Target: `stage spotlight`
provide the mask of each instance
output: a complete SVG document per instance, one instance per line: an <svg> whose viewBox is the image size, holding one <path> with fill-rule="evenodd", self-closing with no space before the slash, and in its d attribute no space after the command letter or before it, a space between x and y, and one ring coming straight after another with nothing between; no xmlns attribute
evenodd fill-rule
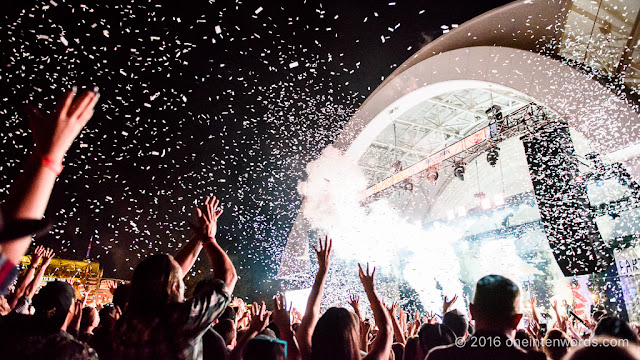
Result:
<svg viewBox="0 0 640 360"><path fill-rule="evenodd" d="M435 186L439 177L439 174L436 168L434 167L430 167L426 170L426 174L425 176L428 182Z"/></svg>
<svg viewBox="0 0 640 360"><path fill-rule="evenodd" d="M481 207L483 210L487 210L491 208L492 206L490 199L486 198L485 198L481 200Z"/></svg>
<svg viewBox="0 0 640 360"><path fill-rule="evenodd" d="M502 116L501 107L498 105L494 105L485 111L485 112L490 119L494 119L498 121L502 120L503 114Z"/></svg>
<svg viewBox="0 0 640 360"><path fill-rule="evenodd" d="M462 181L464 181L465 165L464 163L460 162L459 162L455 164L454 169L454 173L455 177L456 177Z"/></svg>
<svg viewBox="0 0 640 360"><path fill-rule="evenodd" d="M497 151L501 150L496 146L495 146L488 150L487 155L487 162L493 167L495 167L499 157L499 152Z"/></svg>
<svg viewBox="0 0 640 360"><path fill-rule="evenodd" d="M494 197L494 202L495 206L501 206L505 204L505 200L503 195L501 194L496 194Z"/></svg>

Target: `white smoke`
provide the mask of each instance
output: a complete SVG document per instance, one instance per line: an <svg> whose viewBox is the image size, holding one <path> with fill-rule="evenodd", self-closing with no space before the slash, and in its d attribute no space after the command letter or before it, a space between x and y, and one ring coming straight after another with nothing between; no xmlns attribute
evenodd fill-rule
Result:
<svg viewBox="0 0 640 360"><path fill-rule="evenodd" d="M306 169L308 176L307 180L299 184L298 191L304 198L301 212L312 227L334 239L335 256L347 260L355 260L362 263L369 262L390 273L401 275L418 293L425 307L432 310L438 309L442 304L442 292L450 297L456 294L462 294L462 283L460 279L460 265L452 244L463 234L443 225L437 226L430 230L425 230L421 224L409 223L385 198L362 207L360 193L367 187L367 181L356 161L343 154L336 148L328 146L317 160L308 164Z"/></svg>

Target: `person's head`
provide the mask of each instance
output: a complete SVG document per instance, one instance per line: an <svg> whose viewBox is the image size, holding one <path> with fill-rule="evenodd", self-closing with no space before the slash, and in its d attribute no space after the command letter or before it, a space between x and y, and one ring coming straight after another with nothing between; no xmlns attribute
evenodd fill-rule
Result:
<svg viewBox="0 0 640 360"><path fill-rule="evenodd" d="M115 290L113 294L113 299L112 301L113 305L118 307L121 311L125 311L128 303L131 292L131 283L123 283L118 286Z"/></svg>
<svg viewBox="0 0 640 360"><path fill-rule="evenodd" d="M73 315L75 307L76 294L74 289L69 283L62 281L53 281L46 284L33 299L33 305L35 309L35 316L41 320L42 327L48 330L55 331L60 329L65 330Z"/></svg>
<svg viewBox="0 0 640 360"><path fill-rule="evenodd" d="M567 360L600 360L605 359L628 360L636 360L640 359L640 350L637 345L630 344L626 346L612 346L618 339L607 337L595 337L590 341L588 346L582 346L577 348L570 352L565 358Z"/></svg>
<svg viewBox="0 0 640 360"><path fill-rule="evenodd" d="M521 319L523 315L520 308L520 291L517 285L512 281L500 275L487 275L477 282L473 301L470 305L470 310L472 317L475 321L476 331L487 331L498 332L512 335Z"/></svg>
<svg viewBox="0 0 640 360"><path fill-rule="evenodd" d="M420 356L422 353L420 346L419 337L414 336L407 339L405 346L404 357L405 360L422 360L425 358Z"/></svg>
<svg viewBox="0 0 640 360"><path fill-rule="evenodd" d="M452 344L456 340L456 336L451 329L444 325L440 324L423 324L420 329L418 335L420 346L422 353L426 356L432 348L439 346Z"/></svg>
<svg viewBox="0 0 640 360"><path fill-rule="evenodd" d="M533 338L524 330L520 329L515 331L514 338L521 347L526 350L533 350L535 349L535 345L533 341Z"/></svg>
<svg viewBox="0 0 640 360"><path fill-rule="evenodd" d="M394 358L398 360L402 360L404 357L404 344L400 343L393 343L392 346L392 353L394 354Z"/></svg>
<svg viewBox="0 0 640 360"><path fill-rule="evenodd" d="M542 344L542 349L548 359L553 360L559 360L563 358L568 352L571 341L567 335L561 330L557 329L552 329L547 332L544 338Z"/></svg>
<svg viewBox="0 0 640 360"><path fill-rule="evenodd" d="M88 332L92 332L99 324L100 320L98 312L95 308L86 306L82 310L80 326L80 332L83 333Z"/></svg>
<svg viewBox="0 0 640 360"><path fill-rule="evenodd" d="M286 360L286 342L271 336L266 336L261 334L251 339L248 343L244 351L243 360Z"/></svg>
<svg viewBox="0 0 640 360"><path fill-rule="evenodd" d="M638 343L638 338L636 334L625 321L617 317L611 316L602 317L596 326L593 335L596 336L608 336L621 339L626 339L633 343Z"/></svg>
<svg viewBox="0 0 640 360"><path fill-rule="evenodd" d="M347 360L360 359L359 348L359 323L356 315L343 308L332 307L326 311L318 321L312 336L312 359L317 360L324 359Z"/></svg>
<svg viewBox="0 0 640 360"><path fill-rule="evenodd" d="M163 307L172 302L182 302L184 299L184 283L182 279L182 270L178 264L171 255L165 254L159 254L150 256L144 260L135 268L132 279L131 286L131 292L125 316L137 315L142 316L146 315L151 316L155 314Z"/></svg>
<svg viewBox="0 0 640 360"><path fill-rule="evenodd" d="M465 316L456 310L453 310L448 312L443 315L442 324L450 328L458 338L466 338L468 330L468 322Z"/></svg>
<svg viewBox="0 0 640 360"><path fill-rule="evenodd" d="M227 346L235 346L236 336L236 328L235 321L228 319L224 319L217 321L219 322L212 327L224 340Z"/></svg>

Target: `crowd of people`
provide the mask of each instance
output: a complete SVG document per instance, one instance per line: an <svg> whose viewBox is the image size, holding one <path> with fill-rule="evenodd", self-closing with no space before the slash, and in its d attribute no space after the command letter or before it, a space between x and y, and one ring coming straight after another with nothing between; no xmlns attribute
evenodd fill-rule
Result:
<svg viewBox="0 0 640 360"><path fill-rule="evenodd" d="M268 302L247 304L232 295L238 278L233 263L216 241L217 224L222 213L216 196L207 197L195 211L196 220L191 237L174 256L167 254L152 254L137 265L129 282L113 287L113 302L99 309L86 305L86 299L77 299L74 287L66 281L50 281L38 289L54 252L39 245L33 250L28 268L18 277L17 264L30 248L34 235L45 233L50 225L42 218L56 179L63 169L63 159L70 146L91 117L99 97L97 90L80 92L74 88L64 94L55 110L48 114L29 107L27 117L35 144L20 176L13 184L8 198L3 205L0 220L0 358L5 359L292 359L334 360L377 359L437 360L444 359L600 359L608 357L619 359L640 359L638 326L601 310L585 318L575 316L554 303L550 321L541 315L535 299L524 299L516 283L499 275L487 275L478 280L468 314L454 309L457 297L443 299L443 308L432 312L407 314L397 302L385 304L376 293L375 270L366 263L357 269L373 318L364 315L358 295L350 295L347 307L331 307L321 312L324 287L331 260L332 240L324 238L314 248L318 262L318 270L304 313L292 307L281 293ZM203 250L211 263L213 276L198 283L191 297L185 298L184 278Z"/></svg>

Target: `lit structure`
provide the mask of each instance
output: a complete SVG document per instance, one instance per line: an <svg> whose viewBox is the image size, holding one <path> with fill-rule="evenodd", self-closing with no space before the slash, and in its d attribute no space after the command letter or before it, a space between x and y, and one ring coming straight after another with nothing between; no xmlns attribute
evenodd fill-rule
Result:
<svg viewBox="0 0 640 360"><path fill-rule="evenodd" d="M102 280L113 280L118 283L122 283L122 280L110 279L102 278L103 272L98 262L82 261L54 258L50 262L50 263L44 275L41 287L50 281L67 281L71 282L75 289L77 298L80 299L86 294L88 304L105 304L111 301L112 295L107 287L102 282ZM31 256L23 256L19 265L20 267L25 268L31 263Z"/></svg>
<svg viewBox="0 0 640 360"><path fill-rule="evenodd" d="M506 116L532 102L543 107L545 112L567 124L571 129L578 157L596 151L609 163L622 163L634 179L640 179L640 119L637 100L640 87L640 2L633 0L591 2L587 0L524 0L511 3L483 14L448 32L421 49L396 69L366 100L344 129L334 146L356 161L368 180L366 197L391 186L386 180L423 161L420 171L437 175L438 181L430 181L425 177L414 177L410 187L393 189L385 195L404 218L426 224L441 219L453 219L504 204L505 198L514 203L530 196L533 189L521 141L513 139L499 144L499 166L495 167L485 161L432 168L424 160L486 128L490 121L489 110L497 105ZM311 226L300 212L290 234L278 274L281 279L294 280L306 277L310 270L308 237ZM634 228L623 230L609 219L597 218L596 222L604 240L640 231ZM590 189L589 197L592 206L601 206L622 195ZM539 215L512 214L502 225L517 226L539 222ZM469 236L502 231L497 227L464 234ZM454 176L454 167L462 168L464 183ZM620 184L604 184L613 189ZM537 214L535 203L531 208Z"/></svg>

